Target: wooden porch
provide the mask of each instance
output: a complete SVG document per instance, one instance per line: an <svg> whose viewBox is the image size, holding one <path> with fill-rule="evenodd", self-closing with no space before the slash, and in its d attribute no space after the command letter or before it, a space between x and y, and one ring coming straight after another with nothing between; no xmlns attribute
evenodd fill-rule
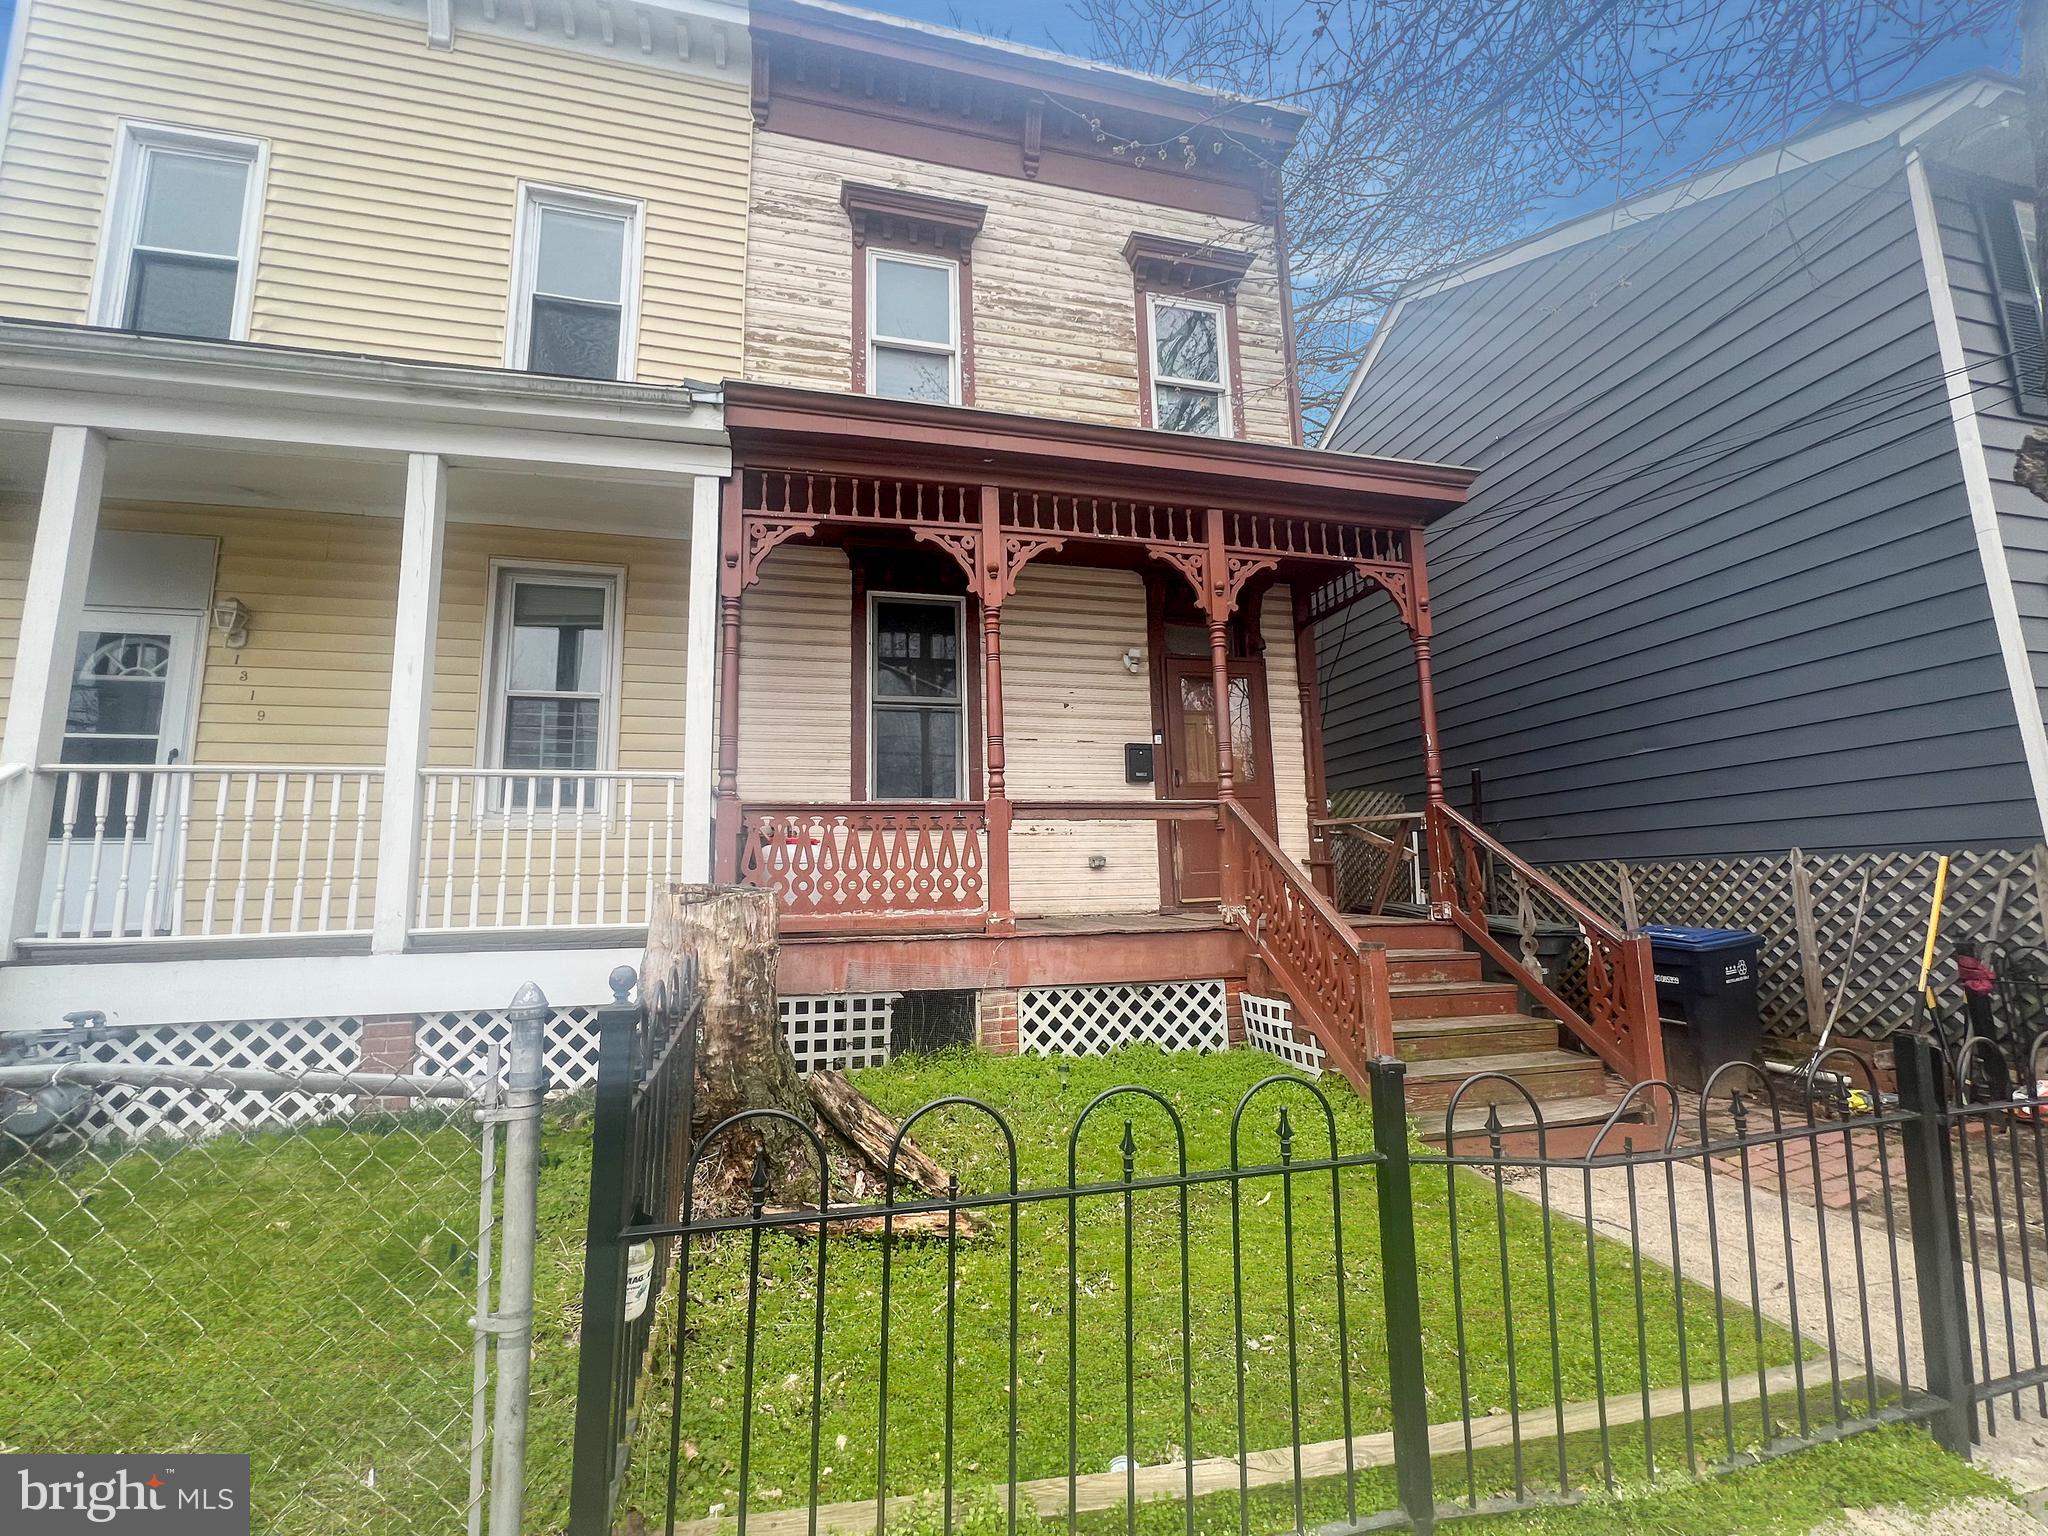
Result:
<svg viewBox="0 0 2048 1536"><path fill-rule="evenodd" d="M717 877L774 888L785 913L785 991L997 989L1221 977L1285 1001L1333 1067L1359 1083L1372 1057L1412 1056L1417 1107L1429 1105L1476 1071L1498 1071L1502 1086L1467 1091L1465 1105L1521 1095L1591 1100L1608 1067L1633 1080L1660 1070L1646 951L1583 913L1591 1004L1576 1009L1487 931L1481 866L1528 868L1445 806L1430 686L1430 628L1421 529L1464 495L1464 471L790 389L735 384L726 393L735 464L722 521L718 765L713 852ZM854 751L849 796L751 798L742 779L743 713L766 735L787 729L744 691L746 601L778 549L847 549L921 554L932 590L962 605L968 764L937 798L883 797ZM1364 598L1386 597L1410 633L1422 708L1429 915L1409 925L1335 910L1316 690L1315 626ZM1150 599L1142 666L1150 673L1150 741L1126 745L1132 788L1117 797L1054 796L1014 775L1006 733L1005 624L1033 570L1080 567L1143 573ZM1158 888L1121 911L1054 911L1017 899L1024 824L1135 826L1157 839ZM1245 616L1284 591L1294 698L1257 696L1252 663L1275 653ZM1276 798L1273 771L1285 730L1296 732L1304 773L1292 795ZM1191 699L1208 710L1206 731L1189 731ZM845 622L828 611L816 618L821 636ZM1191 632L1201 658L1171 650ZM1561 1030L1592 1054L1558 1049ZM1165 635L1176 610L1194 620Z"/></svg>

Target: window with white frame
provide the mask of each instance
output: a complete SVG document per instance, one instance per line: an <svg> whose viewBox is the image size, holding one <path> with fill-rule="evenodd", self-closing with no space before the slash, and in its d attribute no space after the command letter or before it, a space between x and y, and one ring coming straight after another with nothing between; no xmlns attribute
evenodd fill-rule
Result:
<svg viewBox="0 0 2048 1536"><path fill-rule="evenodd" d="M1228 436L1232 430L1229 399L1225 312L1221 305L1153 294L1149 302L1153 423L1159 429L1199 435Z"/></svg>
<svg viewBox="0 0 2048 1536"><path fill-rule="evenodd" d="M869 394L936 404L957 404L960 398L959 317L959 266L949 259L871 248L868 253L868 337L867 378Z"/></svg>
<svg viewBox="0 0 2048 1536"><path fill-rule="evenodd" d="M508 366L541 373L610 381L631 376L638 305L642 210L636 201L525 186L522 191L509 332Z"/></svg>
<svg viewBox="0 0 2048 1536"><path fill-rule="evenodd" d="M615 575L540 569L502 569L497 573L494 606L491 745L494 765L509 774L501 805L516 808L580 807L598 802L597 785L589 779L557 775L590 773L608 767L614 714L618 579Z"/></svg>
<svg viewBox="0 0 2048 1536"><path fill-rule="evenodd" d="M246 336L264 153L263 141L125 122L121 127L94 313L97 324L154 334L207 339L238 339Z"/></svg>
<svg viewBox="0 0 2048 1536"><path fill-rule="evenodd" d="M955 598L877 594L870 599L870 780L876 800L955 800L962 797L965 720L963 681L963 602Z"/></svg>

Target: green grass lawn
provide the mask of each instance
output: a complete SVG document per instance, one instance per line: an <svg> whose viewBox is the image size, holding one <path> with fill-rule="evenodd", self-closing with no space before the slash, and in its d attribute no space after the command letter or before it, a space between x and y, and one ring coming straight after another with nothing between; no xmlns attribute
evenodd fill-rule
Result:
<svg viewBox="0 0 2048 1536"><path fill-rule="evenodd" d="M476 1170L473 1126L409 1117L391 1132L339 1127L130 1152L114 1163L0 1173L0 1443L19 1450L252 1449L259 1529L292 1536L341 1530L411 1536L459 1528L466 1487ZM1190 1444L1183 1397L1178 1196L1158 1190L1131 1199L1131 1285L1126 1288L1124 1202L1116 1193L1082 1199L1076 1211L1079 1361L1069 1369L1066 1202L1027 1206L1018 1223L1018 1472L1027 1480L1068 1467L1068 1381L1076 1385L1075 1461L1090 1472L1132 1445L1140 1464L1170 1459ZM1342 1414L1329 1174L1247 1185L1238 1224L1246 1341L1244 1440L1257 1448L1340 1434ZM897 1114L947 1093L973 1093L1000 1107L1018 1135L1021 1186L1063 1185L1072 1120L1100 1089L1137 1081L1166 1097L1184 1119L1190 1168L1226 1165L1232 1110L1274 1063L1248 1052L1205 1058L1137 1051L1068 1065L962 1054L904 1061L861 1075L861 1087ZM1462 1360L1450 1275L1451 1205L1441 1171L1419 1171L1415 1201L1431 1420L1505 1410L1511 1397L1492 1186L1463 1176L1457 1201L1465 1309ZM573 1102L552 1116L544 1149L529 1496L532 1530L557 1529L566 1510L589 1157L588 1121ZM740 1238L702 1245L691 1262L680 1516L737 1504L746 1270ZM750 1492L754 1509L802 1504L809 1495L815 1245L780 1236L763 1242ZM873 1239L828 1243L819 1498L830 1503L875 1492L882 1248ZM888 1487L895 1492L934 1490L946 1476L946 1245L903 1242L892 1256ZM957 1253L951 1476L963 1491L998 1484L1006 1471L1008 1239L1002 1220ZM1238 1446L1231 1199L1214 1184L1188 1197L1194 1454L1233 1454ZM1374 1176L1354 1169L1340 1179L1352 1430L1388 1424ZM1653 1267L1643 1272L1646 1326L1638 1336L1627 1251L1597 1249L1605 1392L1631 1392L1643 1356L1653 1385L1679 1375L1673 1285ZM1518 1348L1513 1386L1524 1409L1553 1400L1542 1225L1533 1208L1508 1199L1509 1273ZM1579 1230L1559 1224L1554 1259L1563 1397L1595 1395L1587 1248ZM1097 1114L1077 1148L1081 1180L1116 1179L1127 1103L1141 1177L1173 1166L1164 1112L1133 1097ZM952 1111L922 1124L919 1139L973 1192L1008 1185L988 1123ZM1323 1155L1329 1134L1306 1090L1264 1092L1244 1121L1244 1162L1272 1162L1279 1104L1290 1104L1298 1159ZM627 1504L660 1516L672 1359L655 1358ZM1714 1306L1703 1290L1686 1290L1691 1375L1710 1375ZM1351 1154L1371 1145L1364 1108L1331 1078L1338 1147ZM1134 1424L1125 1426L1125 1307L1130 1308ZM1728 1309L1731 1351L1751 1338L1746 1315ZM1766 1359L1790 1359L1790 1337L1769 1329ZM1499 1487L1505 1458L1486 1456L1480 1480ZM1291 1357L1286 1207L1293 1216ZM1359 1483L1367 1507L1384 1498L1374 1473ZM1462 1466L1442 1466L1440 1488L1462 1480ZM1574 1481L1595 1462L1575 1449Z"/></svg>

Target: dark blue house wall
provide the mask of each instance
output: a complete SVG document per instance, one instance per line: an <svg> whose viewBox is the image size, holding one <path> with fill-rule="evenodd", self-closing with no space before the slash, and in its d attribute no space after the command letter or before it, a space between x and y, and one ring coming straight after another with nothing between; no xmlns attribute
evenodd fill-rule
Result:
<svg viewBox="0 0 2048 1536"><path fill-rule="evenodd" d="M1440 733L1455 801L1471 768L1484 773L1487 820L1524 854L1542 861L1711 855L1768 850L2024 843L2040 836L1965 499L1900 152L1886 147L1822 160L1405 304L1327 446L1478 466L1473 500L1429 535ZM1325 624L1320 643L1331 787L1419 789L1413 673L1404 638L1382 610Z"/></svg>

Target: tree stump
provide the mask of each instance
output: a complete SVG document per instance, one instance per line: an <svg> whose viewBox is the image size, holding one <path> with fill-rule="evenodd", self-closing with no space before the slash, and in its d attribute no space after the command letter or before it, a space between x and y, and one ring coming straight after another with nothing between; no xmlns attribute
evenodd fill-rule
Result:
<svg viewBox="0 0 2048 1536"><path fill-rule="evenodd" d="M693 971L704 1000L696 1053L692 1141L701 1148L693 1210L700 1216L743 1213L753 1204L758 1169L763 1205L780 1210L815 1208L824 1199L870 1200L887 1190L891 1146L900 1127L837 1071L817 1071L808 1080L800 1076L781 1026L777 997L778 947L775 899L768 890L675 884L653 911L642 971L642 996L655 1011L682 1008ZM946 1194L949 1175L907 1137L894 1158L896 1198ZM906 1235L932 1225L907 1216L898 1230ZM718 1133L707 1146L704 1139L728 1119L760 1111ZM963 1211L959 1229L972 1234L979 1226ZM822 1188L817 1145L825 1147L826 1163ZM866 1230L860 1223L844 1223L846 1231Z"/></svg>
<svg viewBox="0 0 2048 1536"><path fill-rule="evenodd" d="M692 958L703 994L702 1026L698 1042L692 1135L697 1144L725 1119L748 1111L781 1110L806 1127L815 1123L814 1108L782 1033L777 1004L778 943L774 895L768 890L677 885L652 915L643 976L660 978L678 998ZM791 1122L760 1115L721 1133L700 1161L697 1209L733 1212L748 1205L757 1160L765 1160L767 1203L794 1206L815 1205L819 1192L817 1157L809 1138Z"/></svg>

